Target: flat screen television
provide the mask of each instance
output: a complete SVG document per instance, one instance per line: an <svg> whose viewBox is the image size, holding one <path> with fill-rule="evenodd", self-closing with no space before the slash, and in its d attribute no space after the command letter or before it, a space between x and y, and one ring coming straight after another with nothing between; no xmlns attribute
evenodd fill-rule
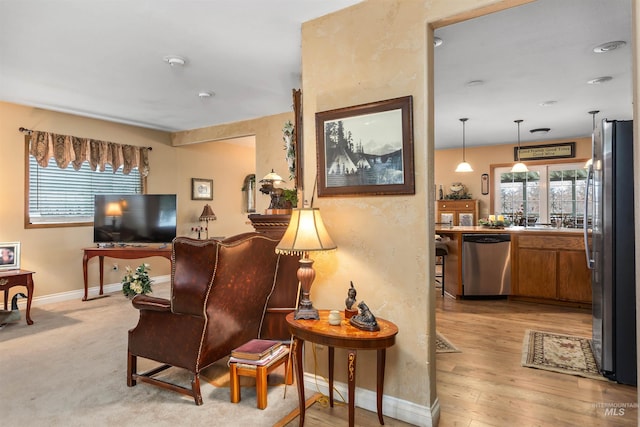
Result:
<svg viewBox="0 0 640 427"><path fill-rule="evenodd" d="M110 195L95 195L94 226L94 243L170 243L176 236L177 212L176 194L146 194L124 195L110 194Z"/></svg>

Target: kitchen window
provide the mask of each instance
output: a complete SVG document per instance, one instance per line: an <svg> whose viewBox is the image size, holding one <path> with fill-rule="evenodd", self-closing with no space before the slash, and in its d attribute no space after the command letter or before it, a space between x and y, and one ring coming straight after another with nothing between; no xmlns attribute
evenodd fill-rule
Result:
<svg viewBox="0 0 640 427"><path fill-rule="evenodd" d="M587 170L581 161L571 163L558 163L542 165L528 165L529 172L517 173L511 173L511 166L493 168L494 190L497 197L494 198L494 214L503 215L517 224L524 225L532 225L536 223L550 224L573 228L582 227L584 220L584 206L585 202Z"/></svg>

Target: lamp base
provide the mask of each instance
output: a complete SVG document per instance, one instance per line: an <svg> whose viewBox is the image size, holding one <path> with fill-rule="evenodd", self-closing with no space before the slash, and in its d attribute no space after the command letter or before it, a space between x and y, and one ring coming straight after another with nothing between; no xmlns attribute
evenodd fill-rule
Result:
<svg viewBox="0 0 640 427"><path fill-rule="evenodd" d="M296 310L295 309L294 319L297 320L302 319L306 319L319 320L319 315L317 309L311 306L312 307L301 307Z"/></svg>

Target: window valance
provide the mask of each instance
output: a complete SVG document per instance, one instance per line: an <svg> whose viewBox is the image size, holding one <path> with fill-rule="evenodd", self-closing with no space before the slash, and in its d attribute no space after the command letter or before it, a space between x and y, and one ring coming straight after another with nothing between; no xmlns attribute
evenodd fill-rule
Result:
<svg viewBox="0 0 640 427"><path fill-rule="evenodd" d="M137 167L142 176L147 176L149 172L148 152L151 148L119 144L111 142L32 130L30 134L29 152L41 167L46 167L52 156L60 168L64 169L71 163L75 170L79 170L83 162L88 161L92 170L105 171L105 164L110 164L115 173L122 165L124 174L129 174L131 170Z"/></svg>

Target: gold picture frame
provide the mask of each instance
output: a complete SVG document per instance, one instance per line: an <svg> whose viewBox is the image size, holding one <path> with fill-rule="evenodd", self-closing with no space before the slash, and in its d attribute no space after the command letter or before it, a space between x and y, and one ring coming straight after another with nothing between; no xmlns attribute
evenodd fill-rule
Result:
<svg viewBox="0 0 640 427"><path fill-rule="evenodd" d="M192 178L191 181L192 185L191 198L193 200L213 200L213 179Z"/></svg>

